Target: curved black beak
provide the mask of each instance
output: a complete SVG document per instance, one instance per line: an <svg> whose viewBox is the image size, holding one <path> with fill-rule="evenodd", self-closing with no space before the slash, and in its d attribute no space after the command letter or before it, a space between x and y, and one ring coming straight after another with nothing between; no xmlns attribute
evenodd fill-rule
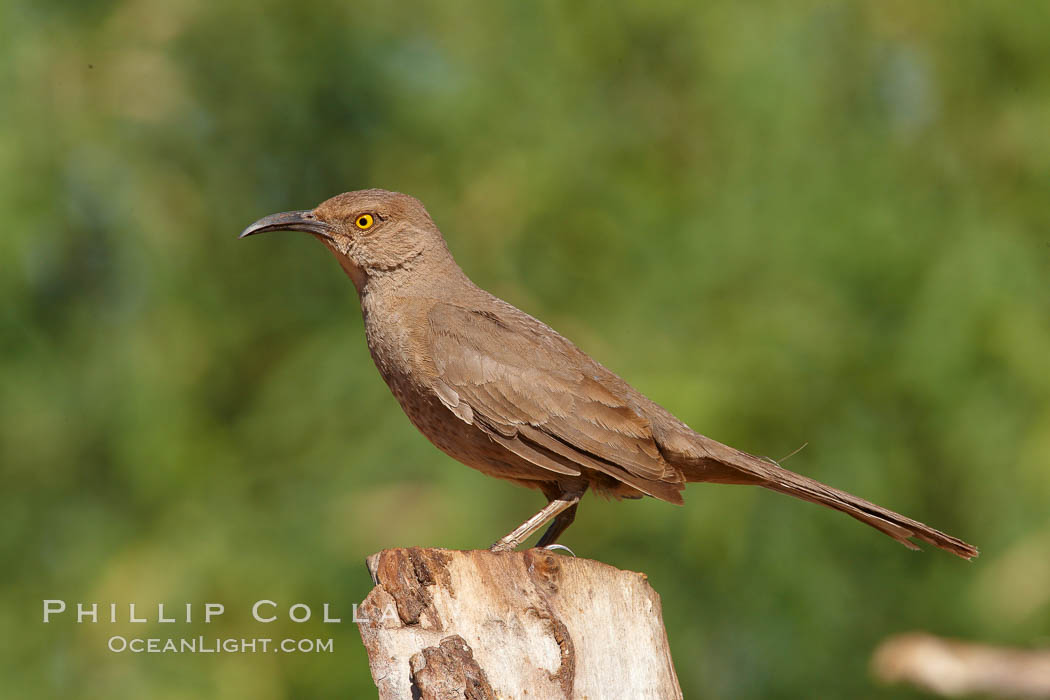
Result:
<svg viewBox="0 0 1050 700"><path fill-rule="evenodd" d="M334 240L331 234L332 228L326 223L318 219L312 211L291 211L269 215L255 222L246 228L238 237L242 238L260 233L283 230L288 231L304 231L330 240Z"/></svg>

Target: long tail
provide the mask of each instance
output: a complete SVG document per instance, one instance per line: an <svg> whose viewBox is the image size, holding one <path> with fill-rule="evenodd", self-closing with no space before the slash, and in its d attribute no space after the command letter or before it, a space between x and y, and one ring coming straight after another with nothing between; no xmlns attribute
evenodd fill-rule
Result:
<svg viewBox="0 0 1050 700"><path fill-rule="evenodd" d="M843 512L891 537L911 549L920 549L910 538L916 538L966 559L971 559L979 555L976 547L917 521L848 493L783 468L770 460L763 459L732 448L697 434L703 457L682 464L685 480L724 483L753 484Z"/></svg>

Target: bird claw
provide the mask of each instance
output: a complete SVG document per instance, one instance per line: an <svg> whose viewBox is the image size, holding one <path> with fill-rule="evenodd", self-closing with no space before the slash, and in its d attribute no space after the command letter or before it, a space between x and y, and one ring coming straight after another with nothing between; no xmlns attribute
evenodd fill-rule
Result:
<svg viewBox="0 0 1050 700"><path fill-rule="evenodd" d="M568 547L564 545L555 543L543 547L546 551L564 550L569 553L572 557L576 557L575 553Z"/></svg>

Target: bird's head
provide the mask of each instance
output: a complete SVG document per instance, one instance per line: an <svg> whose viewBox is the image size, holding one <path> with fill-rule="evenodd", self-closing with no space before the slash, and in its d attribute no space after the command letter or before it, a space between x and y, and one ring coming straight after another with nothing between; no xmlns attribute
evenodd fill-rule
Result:
<svg viewBox="0 0 1050 700"><path fill-rule="evenodd" d="M442 236L421 202L408 195L377 189L368 189L341 194L325 201L312 210L282 212L265 217L250 225L240 234L241 238L270 231L286 230L307 232L321 240L335 255L360 292L370 277L410 269L425 256L445 258L449 255Z"/></svg>

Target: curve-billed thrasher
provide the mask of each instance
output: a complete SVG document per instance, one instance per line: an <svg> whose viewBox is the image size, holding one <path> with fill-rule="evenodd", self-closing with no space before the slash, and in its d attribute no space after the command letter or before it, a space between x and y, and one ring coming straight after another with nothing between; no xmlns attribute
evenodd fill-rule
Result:
<svg viewBox="0 0 1050 700"><path fill-rule="evenodd" d="M403 194L374 189L340 194L311 210L273 214L250 225L240 237L276 230L306 231L325 243L353 282L360 297L369 349L378 369L413 424L442 451L481 472L542 491L549 504L494 545L493 550L512 550L547 521L554 520L537 545L551 545L573 520L579 500L589 487L617 498L637 498L647 495L680 505L687 481L757 485L844 512L914 549L912 536L968 559L978 554L973 546L916 521L696 433L662 407L651 401L545 324L477 287L456 264L437 226L419 201Z"/></svg>

